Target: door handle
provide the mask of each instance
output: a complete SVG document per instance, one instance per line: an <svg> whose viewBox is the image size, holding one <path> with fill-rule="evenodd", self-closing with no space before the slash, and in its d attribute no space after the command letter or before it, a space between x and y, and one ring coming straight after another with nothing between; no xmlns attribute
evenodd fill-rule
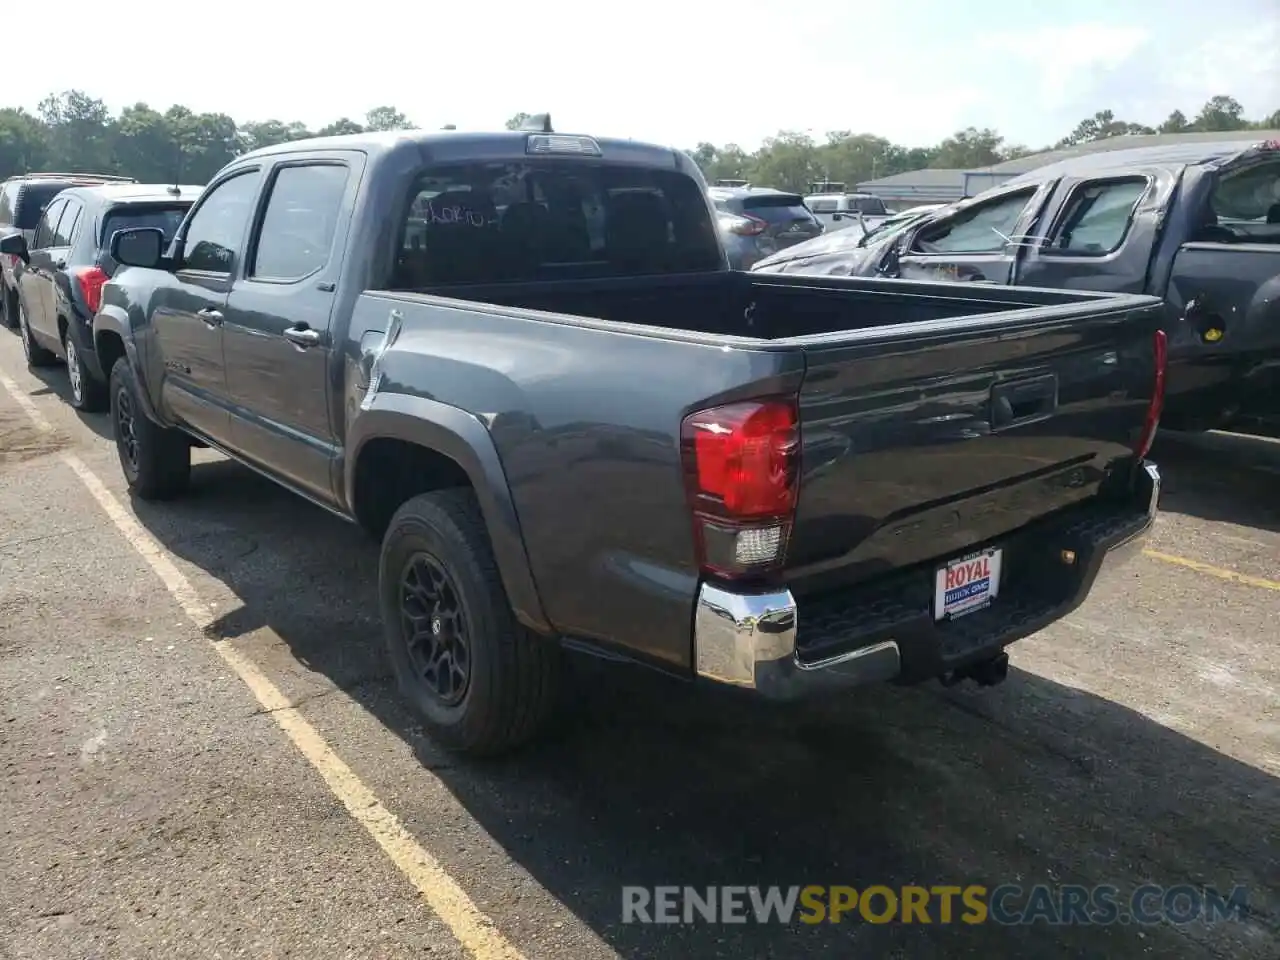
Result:
<svg viewBox="0 0 1280 960"><path fill-rule="evenodd" d="M297 347L305 349L319 343L321 336L319 332L308 327L300 325L288 328L283 331L283 336Z"/></svg>
<svg viewBox="0 0 1280 960"><path fill-rule="evenodd" d="M219 325L223 322L223 315L220 311L210 308L203 308L197 312L197 316L211 329Z"/></svg>

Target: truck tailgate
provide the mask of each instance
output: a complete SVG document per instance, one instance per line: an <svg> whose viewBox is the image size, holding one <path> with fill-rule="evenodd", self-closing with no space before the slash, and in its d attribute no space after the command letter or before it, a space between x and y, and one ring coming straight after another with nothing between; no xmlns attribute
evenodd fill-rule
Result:
<svg viewBox="0 0 1280 960"><path fill-rule="evenodd" d="M877 574L946 561L1126 482L1134 466L1133 448L1142 433L1155 380L1155 334L1161 318L1161 302L1149 297L1121 297L1116 300L1046 306L965 318L881 327L825 337L797 338L807 359L800 399L802 449L799 499L787 560L787 581L795 595L816 594L876 578Z"/></svg>

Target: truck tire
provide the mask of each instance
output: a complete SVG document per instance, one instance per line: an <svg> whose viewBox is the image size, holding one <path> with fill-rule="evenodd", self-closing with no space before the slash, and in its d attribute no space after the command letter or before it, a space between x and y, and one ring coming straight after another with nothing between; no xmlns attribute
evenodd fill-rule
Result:
<svg viewBox="0 0 1280 960"><path fill-rule="evenodd" d="M175 429L163 428L148 417L140 399L137 382L127 357L120 357L114 365L110 377L110 410L114 436L120 461L130 492L144 500L166 500L180 495L188 486L191 466L190 445L186 435Z"/></svg>
<svg viewBox="0 0 1280 960"><path fill-rule="evenodd" d="M402 693L416 709L433 739L453 753L491 757L520 747L540 733L554 712L563 668L559 647L519 625L509 605L474 492L456 487L413 497L396 511L383 537L379 583L384 632L391 664Z"/></svg>

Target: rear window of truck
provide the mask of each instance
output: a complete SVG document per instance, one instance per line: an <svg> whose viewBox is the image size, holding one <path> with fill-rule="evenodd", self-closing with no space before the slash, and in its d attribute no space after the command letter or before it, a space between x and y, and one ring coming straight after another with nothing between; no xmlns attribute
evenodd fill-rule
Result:
<svg viewBox="0 0 1280 960"><path fill-rule="evenodd" d="M535 161L516 163L479 163L428 168L416 181L402 222L392 289L412 289L451 284L648 275L715 270L722 266L718 235L701 188L693 178L675 171L601 163Z"/></svg>

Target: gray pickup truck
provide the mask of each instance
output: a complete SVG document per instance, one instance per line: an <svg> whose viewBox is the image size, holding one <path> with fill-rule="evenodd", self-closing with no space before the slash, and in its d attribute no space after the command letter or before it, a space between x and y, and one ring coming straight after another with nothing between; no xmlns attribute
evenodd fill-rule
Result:
<svg viewBox="0 0 1280 960"><path fill-rule="evenodd" d="M139 498L175 497L190 481L192 445L213 447L381 538L381 604L390 659L402 689L440 743L459 752L496 753L527 741L555 703L567 649L648 664L684 679L746 688L765 698L788 699L870 683L1004 679L1007 645L1066 614L1085 598L1106 562L1134 551L1154 522L1160 473L1145 459L1160 416L1164 365L1160 302L1150 297L882 280L752 275L728 269L703 179L687 155L657 146L550 132L550 124L501 133L404 132L306 140L245 154L214 177L166 249L158 230L121 230L110 243L121 270L106 287L95 325L96 351L111 376L111 414L124 475Z"/></svg>
<svg viewBox="0 0 1280 960"><path fill-rule="evenodd" d="M753 270L768 273L934 279L1021 286L1058 287L1160 296L1165 303L1170 368L1163 424L1178 430L1204 430L1253 424L1280 435L1280 142L1223 140L1104 151L1073 156L1023 174L977 196L918 218L907 227L844 240L838 235L792 246L754 265Z"/></svg>

